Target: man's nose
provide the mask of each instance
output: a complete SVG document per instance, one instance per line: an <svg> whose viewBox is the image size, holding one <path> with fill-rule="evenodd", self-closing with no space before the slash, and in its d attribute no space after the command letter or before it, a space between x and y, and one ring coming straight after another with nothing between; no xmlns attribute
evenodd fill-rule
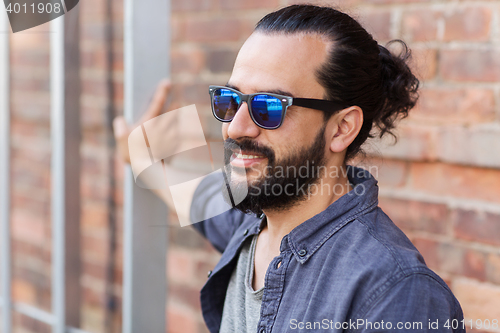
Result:
<svg viewBox="0 0 500 333"><path fill-rule="evenodd" d="M260 133L261 128L256 125L253 121L250 115L247 102L243 102L240 106L233 119L229 124L227 132L229 138L236 140L244 137L253 138L257 137Z"/></svg>

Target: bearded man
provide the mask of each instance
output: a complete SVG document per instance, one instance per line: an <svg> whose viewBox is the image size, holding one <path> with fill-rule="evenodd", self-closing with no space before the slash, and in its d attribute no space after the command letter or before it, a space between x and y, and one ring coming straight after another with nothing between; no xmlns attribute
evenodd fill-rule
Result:
<svg viewBox="0 0 500 333"><path fill-rule="evenodd" d="M333 8L310 5L292 5L267 15L260 21L239 52L230 78L226 86L209 86L213 115L221 121L226 150L227 201L235 208L214 217L211 213L226 203L213 194L220 192L220 182L211 177L204 179L189 197L193 198L190 213L192 221L203 221L193 225L223 254L200 293L204 318L210 332L309 332L313 331L346 332L416 331L464 332L462 309L445 282L427 267L421 255L378 205L378 182L365 170L346 164L361 151L362 144L376 132L380 137L394 129L396 119L405 117L416 102L418 82L406 63L409 53L404 42L398 41L403 51L396 56L382 46L352 17ZM233 199L234 189L248 188L247 196L237 203Z"/></svg>

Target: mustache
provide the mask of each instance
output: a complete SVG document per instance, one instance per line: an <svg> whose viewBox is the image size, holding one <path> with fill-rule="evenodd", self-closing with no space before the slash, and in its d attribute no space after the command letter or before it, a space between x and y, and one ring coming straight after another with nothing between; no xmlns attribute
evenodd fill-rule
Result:
<svg viewBox="0 0 500 333"><path fill-rule="evenodd" d="M263 155L268 158L269 162L274 161L275 155L274 151L270 148L260 144L253 140L249 139L244 139L237 141L233 139L229 138L224 141L224 148L227 152L231 151L238 150L244 151L261 155Z"/></svg>

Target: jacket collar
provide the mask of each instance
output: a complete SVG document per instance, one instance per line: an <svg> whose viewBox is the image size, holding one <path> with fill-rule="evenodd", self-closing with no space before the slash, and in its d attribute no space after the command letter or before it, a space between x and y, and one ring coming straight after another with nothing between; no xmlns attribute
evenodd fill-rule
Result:
<svg viewBox="0 0 500 333"><path fill-rule="evenodd" d="M287 235L281 241L280 251L291 249L296 259L301 263L305 263L321 246L325 242L335 233L348 223L354 220L357 216L375 208L378 204L378 189L377 180L367 171L357 167L347 166L347 175L350 182L353 186L352 190L334 202L325 210L300 224L296 227ZM259 229L264 225L261 223Z"/></svg>

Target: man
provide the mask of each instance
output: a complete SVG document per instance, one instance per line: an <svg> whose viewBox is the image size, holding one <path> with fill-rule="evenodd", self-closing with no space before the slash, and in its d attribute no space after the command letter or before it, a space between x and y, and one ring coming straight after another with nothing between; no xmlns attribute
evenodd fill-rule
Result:
<svg viewBox="0 0 500 333"><path fill-rule="evenodd" d="M209 177L202 181L194 194L190 213L193 221L203 221L194 225L223 254L201 292L203 314L210 332L303 332L446 331L463 332L463 315L459 304L446 284L426 266L422 257L410 242L377 205L378 188L376 180L366 171L345 164L360 152L361 146L374 130L381 136L393 130L395 120L406 115L416 103L418 83L405 62L408 56L404 42L402 56L395 56L381 46L351 17L331 8L308 5L293 5L267 15L259 23L238 54L231 77L225 87L210 86L213 115L223 122L222 131L227 147L227 178L231 185L227 200L231 202L231 189L244 187L249 189L247 197L228 212L206 219L210 211L223 204L212 194L220 190L220 184Z"/></svg>

